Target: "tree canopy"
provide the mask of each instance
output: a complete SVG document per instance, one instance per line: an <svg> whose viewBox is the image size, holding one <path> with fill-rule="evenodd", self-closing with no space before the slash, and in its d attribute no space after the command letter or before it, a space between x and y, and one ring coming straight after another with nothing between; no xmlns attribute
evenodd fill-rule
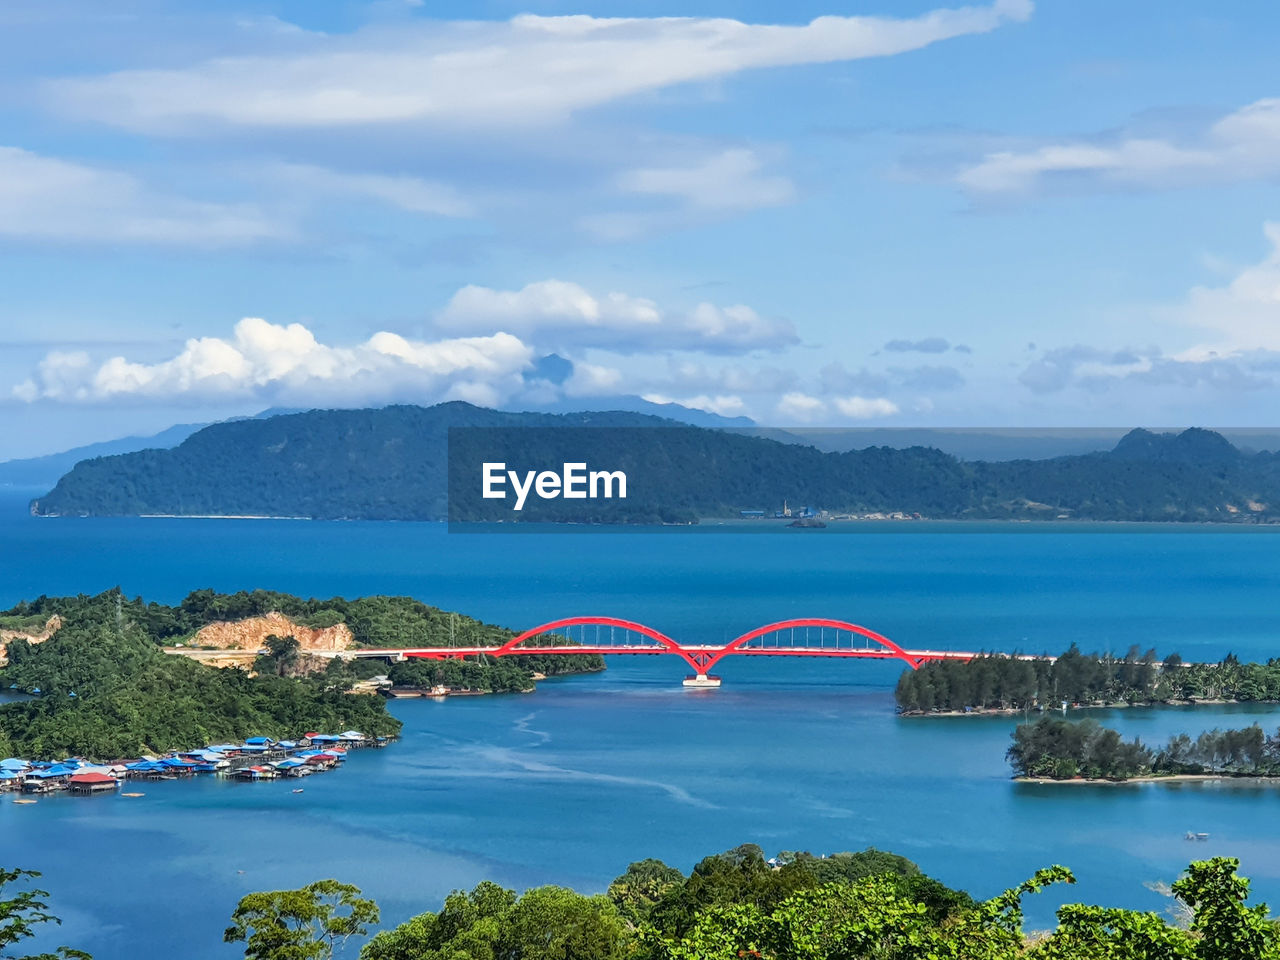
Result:
<svg viewBox="0 0 1280 960"><path fill-rule="evenodd" d="M245 942L244 957L248 960L330 960L336 946L353 937L367 935L369 927L379 921L380 913L375 901L361 897L359 888L330 879L313 882L302 889L253 893L241 898L231 918L231 924L224 933L224 942Z"/></svg>
<svg viewBox="0 0 1280 960"><path fill-rule="evenodd" d="M1015 728L1007 757L1016 775L1054 779L1089 778L1124 779L1147 775L1201 774L1269 777L1280 776L1280 730L1268 737L1257 723L1242 729L1204 731L1194 739L1185 733L1172 736L1164 747L1151 748L1137 739L1125 741L1117 731L1104 727L1091 717L1077 722L1050 714Z"/></svg>
<svg viewBox="0 0 1280 960"><path fill-rule="evenodd" d="M610 887L606 896L588 896L558 887L539 887L521 895L486 881L469 892L454 891L438 912L422 914L373 938L362 950L361 960L807 960L1280 960L1280 936L1264 905L1247 905L1249 882L1237 874L1238 860L1220 858L1192 863L1171 890L1187 911L1188 924L1173 923L1153 913L1075 903L1060 907L1056 929L1030 936L1023 929L1023 899L1052 885L1075 882L1067 868L1051 867L986 901L977 901L953 890L945 907L924 897L910 881L922 876L910 861L877 851L819 857L801 855L764 861L758 847L748 844L702 860L688 877L654 859L635 862ZM838 862L833 871L815 873L814 863ZM662 910L663 902L679 902L690 909Z"/></svg>
<svg viewBox="0 0 1280 960"><path fill-rule="evenodd" d="M1002 654L982 655L967 661L937 661L921 665L918 670L908 669L900 676L895 693L898 709L904 713L995 709L1016 711L1038 706L1149 703L1204 700L1234 700L1246 702L1280 701L1280 658L1261 663L1243 663L1230 654L1218 663L1186 664L1177 652L1160 659L1153 648L1144 652L1135 644L1122 656L1082 653L1075 644L1055 659L1026 660Z"/></svg>

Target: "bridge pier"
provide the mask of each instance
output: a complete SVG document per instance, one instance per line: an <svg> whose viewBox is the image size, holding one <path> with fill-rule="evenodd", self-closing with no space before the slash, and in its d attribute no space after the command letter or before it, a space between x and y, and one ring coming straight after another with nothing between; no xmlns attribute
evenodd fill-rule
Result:
<svg viewBox="0 0 1280 960"><path fill-rule="evenodd" d="M696 675L686 677L683 681L684 687L697 688L718 688L721 684L721 678L717 676L713 676L706 674L700 673Z"/></svg>

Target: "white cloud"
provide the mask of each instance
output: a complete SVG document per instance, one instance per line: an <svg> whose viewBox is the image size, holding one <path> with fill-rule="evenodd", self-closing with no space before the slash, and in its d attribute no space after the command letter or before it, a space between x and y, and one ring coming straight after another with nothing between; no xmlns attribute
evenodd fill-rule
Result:
<svg viewBox="0 0 1280 960"><path fill-rule="evenodd" d="M1180 355L1182 359L1203 359L1257 350L1280 350L1280 223L1265 223L1264 230L1270 249L1261 261L1241 269L1224 287L1196 287L1191 290L1186 303L1176 311L1176 316L1188 325L1212 332L1214 341L1194 347Z"/></svg>
<svg viewBox="0 0 1280 960"><path fill-rule="evenodd" d="M170 244L199 247L211 247L290 237L293 229L270 218L253 205L196 201L151 190L130 175L41 155L13 147L0 147L0 235L38 240Z"/></svg>
<svg viewBox="0 0 1280 960"><path fill-rule="evenodd" d="M657 404L677 404L685 407L728 417L742 416L746 411L746 404L740 396L724 395L710 396L705 394L689 397L678 398L659 393L645 393L642 398L647 401Z"/></svg>
<svg viewBox="0 0 1280 960"><path fill-rule="evenodd" d="M264 398L304 400L308 402L366 402L410 396L422 399L463 398L491 405L520 387L520 372L532 361L533 351L510 333L421 343L390 332L377 332L365 342L351 346L322 345L303 324L276 325L255 317L239 321L231 338L207 337L190 339L176 356L156 362L138 362L118 355L94 366L86 353L51 353L41 362L34 377L13 389L13 396L24 401L93 402L128 398L177 399Z"/></svg>
<svg viewBox="0 0 1280 960"><path fill-rule="evenodd" d="M288 185L303 188L307 193L373 199L412 213L450 217L467 217L475 213L472 205L451 185L405 175L342 172L314 165L281 163L267 168L266 173L277 177Z"/></svg>
<svg viewBox="0 0 1280 960"><path fill-rule="evenodd" d="M988 32L1008 22L1028 19L1032 10L1031 0L996 0L991 5L937 10L912 18L822 16L805 25L767 25L712 18L623 18L518 16L507 22L422 22L370 27L347 36L308 37L300 50L296 39L289 54L221 57L180 69L140 69L54 81L48 90L55 102L81 115L134 129L201 133L218 124L258 127L326 127L375 123L442 121L467 124L526 123L561 118L579 110L678 84L723 78L748 69L831 62L900 54L951 38Z"/></svg>
<svg viewBox="0 0 1280 960"><path fill-rule="evenodd" d="M1169 326L1179 328L1185 343L1189 330L1204 340L1179 350L1170 351L1154 346L1107 349L1082 343L1045 350L1020 373L1019 381L1033 392L1047 394L1074 388L1097 393L1123 383L1184 390L1202 388L1230 392L1250 391L1276 386L1280 372L1280 222L1263 226L1270 248L1260 261L1238 269L1228 282L1220 286L1194 286L1181 303L1156 309L1155 316Z"/></svg>
<svg viewBox="0 0 1280 960"><path fill-rule="evenodd" d="M616 368L584 362L578 362L573 365L573 373L564 384L564 393L569 396L596 396L617 393L623 381L622 371Z"/></svg>
<svg viewBox="0 0 1280 960"><path fill-rule="evenodd" d="M799 341L790 322L763 318L748 306L738 305L723 308L704 302L697 305L684 322L697 341L729 348L751 349L762 346L778 347Z"/></svg>
<svg viewBox="0 0 1280 960"><path fill-rule="evenodd" d="M1280 98L1261 99L1219 119L1184 144L1157 137L1129 137L1047 143L1030 149L993 152L955 175L960 185L976 195L1025 194L1060 185L1088 184L1151 188L1211 181L1226 181L1273 177L1280 172Z"/></svg>
<svg viewBox="0 0 1280 960"><path fill-rule="evenodd" d="M819 398L796 391L785 393L780 399L776 406L777 414L786 420L800 422L810 422L825 413L827 409L826 404Z"/></svg>
<svg viewBox="0 0 1280 960"><path fill-rule="evenodd" d="M57 396L74 392L83 381L91 366L91 359L85 351L55 351L48 353L38 365L36 378L25 381L14 388L13 395L21 401L30 402L39 399L44 391Z"/></svg>
<svg viewBox="0 0 1280 960"><path fill-rule="evenodd" d="M758 348L790 345L799 341L791 322L764 317L744 305L721 307L702 302L686 313L663 311L654 301L616 292L597 297L578 284L553 279L531 283L518 290L499 290L471 284L459 290L438 317L440 328L452 331L481 332L503 329L552 348L564 341L575 347L601 347L622 352L642 350L696 350L721 353L745 352Z"/></svg>
<svg viewBox="0 0 1280 960"><path fill-rule="evenodd" d="M465 328L497 325L509 329L533 331L545 323L568 325L574 327L659 327L663 318L653 301L614 292L599 300L577 284L553 279L531 283L518 290L501 290L475 285L464 286L453 297L439 318L441 325L450 328Z"/></svg>
<svg viewBox="0 0 1280 960"><path fill-rule="evenodd" d="M898 406L893 402L885 398L867 398L859 396L833 398L832 402L836 409L844 416L852 419L863 420L891 416L899 412Z"/></svg>
<svg viewBox="0 0 1280 960"><path fill-rule="evenodd" d="M703 159L693 165L634 169L620 174L616 183L623 192L651 195L669 196L681 199L696 209L733 211L785 204L794 198L796 188L788 178L781 176L765 176L761 174L763 163L754 151L747 149L729 149Z"/></svg>
<svg viewBox="0 0 1280 960"><path fill-rule="evenodd" d="M1018 381L1036 394L1054 394L1073 389L1095 394L1103 393L1121 385L1140 386L1143 390L1162 389L1184 402L1193 390L1207 389L1229 395L1276 386L1280 365L1280 352L1261 350L1225 355L1170 356L1156 346L1137 349L1106 350L1086 345L1078 344L1046 351L1023 370Z"/></svg>

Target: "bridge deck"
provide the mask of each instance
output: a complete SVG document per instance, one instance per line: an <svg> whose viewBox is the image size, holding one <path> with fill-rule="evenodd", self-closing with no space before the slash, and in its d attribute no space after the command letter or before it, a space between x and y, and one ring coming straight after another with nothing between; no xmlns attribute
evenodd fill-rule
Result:
<svg viewBox="0 0 1280 960"><path fill-rule="evenodd" d="M906 649L879 633L848 621L826 618L796 618L763 625L724 644L682 644L667 635L635 621L606 616L586 615L552 621L522 632L501 645L404 648L353 649L338 651L307 651L313 656L348 659L382 658L402 662L409 659L447 660L481 656L564 656L673 655L683 659L694 671L694 680L707 685L709 670L727 656L815 657L882 660L899 658L913 668L932 661L969 661L983 654L974 651ZM1015 654L1015 659L1053 661L1055 657ZM574 644L567 630L580 627L580 643ZM595 643L587 642L587 627L595 627ZM199 660L207 656L191 651L180 651ZM816 645L811 629L818 632Z"/></svg>
<svg viewBox="0 0 1280 960"><path fill-rule="evenodd" d="M484 655L639 655L670 654L672 650L654 645L580 645L576 646L532 646L503 651L501 647L462 647L359 649L340 651L315 651L314 655L325 657L354 658L447 658ZM831 646L741 647L737 648L709 645L684 645L682 649L694 653L770 656L816 656L885 659L901 658L896 652L882 648L839 648ZM970 660L982 654L977 652L942 650L906 650L907 655L920 660ZM1052 656L1016 655L1015 659L1032 660L1054 660Z"/></svg>

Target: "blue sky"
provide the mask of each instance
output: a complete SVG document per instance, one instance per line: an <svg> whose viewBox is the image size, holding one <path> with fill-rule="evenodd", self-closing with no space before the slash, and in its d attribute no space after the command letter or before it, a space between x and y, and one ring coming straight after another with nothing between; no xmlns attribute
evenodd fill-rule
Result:
<svg viewBox="0 0 1280 960"><path fill-rule="evenodd" d="M938 425L1274 425L1280 390L1280 84L1273 64L1280 14L1277 4L999 0L967 7L920 3L665 3L210 2L9 0L0 22L0 458L281 406L339 406L460 399L514 407L630 393L777 424ZM551 377L537 360L553 352L574 364Z"/></svg>

